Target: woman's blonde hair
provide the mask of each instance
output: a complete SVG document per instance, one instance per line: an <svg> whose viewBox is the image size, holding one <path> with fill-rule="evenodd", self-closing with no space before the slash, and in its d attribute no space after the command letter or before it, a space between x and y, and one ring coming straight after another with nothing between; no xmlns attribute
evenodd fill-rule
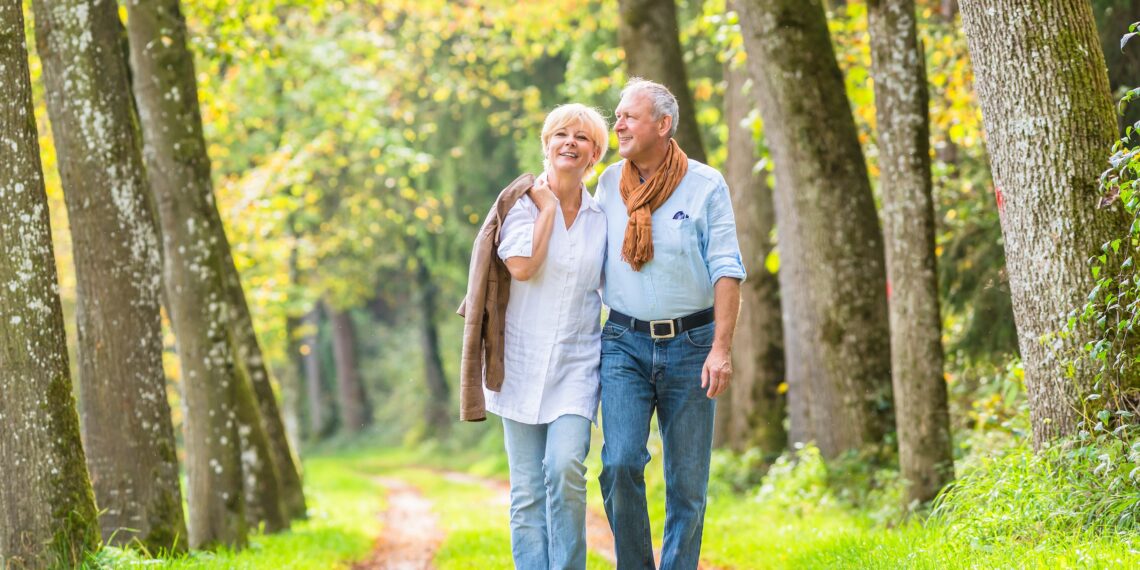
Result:
<svg viewBox="0 0 1140 570"><path fill-rule="evenodd" d="M557 130L573 125L580 125L596 148L597 158L588 166L591 168L603 159L609 145L607 122L596 109L577 103L570 103L557 106L547 115L542 129L541 136L544 160L544 166L548 166L545 159L547 145L551 137Z"/></svg>

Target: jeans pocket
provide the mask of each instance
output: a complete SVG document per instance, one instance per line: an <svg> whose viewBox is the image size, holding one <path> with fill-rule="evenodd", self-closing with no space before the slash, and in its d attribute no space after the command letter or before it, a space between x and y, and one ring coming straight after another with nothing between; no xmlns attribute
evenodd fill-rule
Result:
<svg viewBox="0 0 1140 570"><path fill-rule="evenodd" d="M607 321L603 327L602 332L602 341L612 341L620 338L628 331L628 327L623 327Z"/></svg>
<svg viewBox="0 0 1140 570"><path fill-rule="evenodd" d="M711 348L715 337L715 323L710 323L690 330L685 333L685 338L687 342L696 347L701 348Z"/></svg>

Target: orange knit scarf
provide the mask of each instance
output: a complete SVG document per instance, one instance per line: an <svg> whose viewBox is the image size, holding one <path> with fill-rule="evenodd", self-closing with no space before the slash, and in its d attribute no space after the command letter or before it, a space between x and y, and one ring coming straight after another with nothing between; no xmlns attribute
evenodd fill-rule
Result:
<svg viewBox="0 0 1140 570"><path fill-rule="evenodd" d="M686 174L688 166L687 156L671 138L664 161L652 177L641 183L638 172L632 161L626 160L621 175L619 187L622 198L627 208L629 219L625 232L621 258L630 264L634 271L640 271L641 267L653 259L652 220L650 215L668 199Z"/></svg>

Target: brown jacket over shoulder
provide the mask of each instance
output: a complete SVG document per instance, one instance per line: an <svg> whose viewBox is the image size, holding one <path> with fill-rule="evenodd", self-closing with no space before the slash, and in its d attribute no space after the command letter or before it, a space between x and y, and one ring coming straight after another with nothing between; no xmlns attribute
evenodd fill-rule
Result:
<svg viewBox="0 0 1140 570"><path fill-rule="evenodd" d="M499 391L504 379L505 318L510 288L511 276L504 262L498 257L497 250L501 240L502 221L521 196L534 185L534 175L524 173L501 192L487 215L474 243L470 264L467 294L457 313L465 318L460 377L460 420L465 421L482 421L486 419L483 385L493 391Z"/></svg>

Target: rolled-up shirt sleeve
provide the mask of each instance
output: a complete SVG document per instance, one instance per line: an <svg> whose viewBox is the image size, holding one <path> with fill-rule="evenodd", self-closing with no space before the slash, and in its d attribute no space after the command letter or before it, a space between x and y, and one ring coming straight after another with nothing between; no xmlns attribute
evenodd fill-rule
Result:
<svg viewBox="0 0 1140 570"><path fill-rule="evenodd" d="M536 217L536 213L531 211L537 209L529 198L523 195L508 212L503 222L501 230L501 241L497 251L500 258L504 260L513 257L531 257L533 250L533 237Z"/></svg>
<svg viewBox="0 0 1140 570"><path fill-rule="evenodd" d="M722 277L730 277L742 280L746 279L746 270L742 261L730 196L727 186L721 182L710 194L707 209L707 229L703 245L705 262L713 285Z"/></svg>

